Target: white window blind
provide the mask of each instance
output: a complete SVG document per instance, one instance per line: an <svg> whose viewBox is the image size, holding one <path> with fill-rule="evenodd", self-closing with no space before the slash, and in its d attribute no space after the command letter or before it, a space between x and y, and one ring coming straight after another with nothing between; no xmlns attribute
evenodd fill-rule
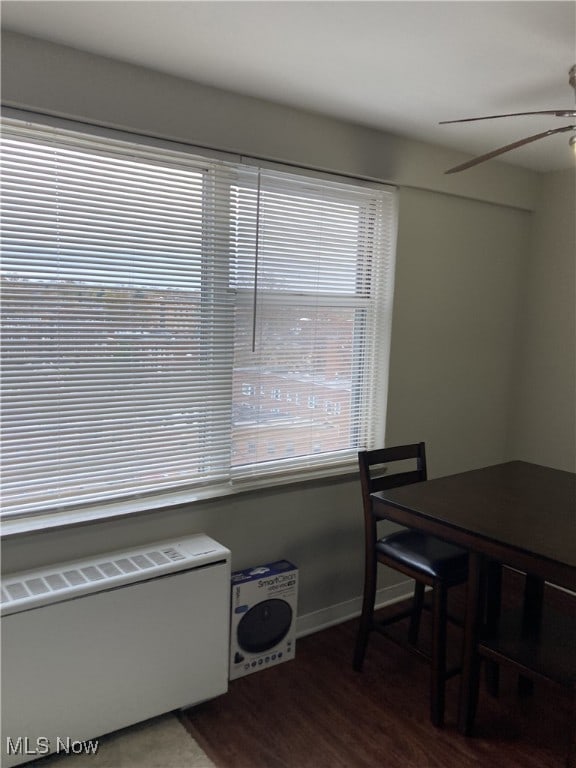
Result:
<svg viewBox="0 0 576 768"><path fill-rule="evenodd" d="M5 119L2 138L3 352L3 517L30 515L180 489L217 488L271 482L307 471L326 471L353 461L359 449L381 440L385 407L395 228L394 193L388 187L340 182L201 157L186 151Z"/></svg>

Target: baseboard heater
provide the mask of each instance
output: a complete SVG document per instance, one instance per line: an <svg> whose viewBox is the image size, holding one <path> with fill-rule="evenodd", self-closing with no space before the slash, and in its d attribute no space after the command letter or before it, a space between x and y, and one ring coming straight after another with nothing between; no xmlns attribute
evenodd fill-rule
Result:
<svg viewBox="0 0 576 768"><path fill-rule="evenodd" d="M110 732L172 710L190 706L224 693L228 685L230 551L203 534L176 540L163 541L125 551L119 551L8 576L2 585L2 766L6 768L75 746L78 753L82 744Z"/></svg>

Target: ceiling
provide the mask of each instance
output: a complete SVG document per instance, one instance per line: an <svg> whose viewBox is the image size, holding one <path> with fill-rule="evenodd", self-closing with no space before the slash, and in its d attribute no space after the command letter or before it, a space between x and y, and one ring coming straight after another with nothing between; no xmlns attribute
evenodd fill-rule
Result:
<svg viewBox="0 0 576 768"><path fill-rule="evenodd" d="M422 1L300 0L216 0L197 2L193 0L67 1L3 0L2 27L243 94L255 96L475 154L479 154L536 133L576 122L572 119L530 116L439 127L438 121L473 116L544 109L574 109L574 93L568 84L568 71L576 59L576 2L501 0ZM549 137L502 156L504 161L543 171L574 166L574 154L568 146L568 133Z"/></svg>

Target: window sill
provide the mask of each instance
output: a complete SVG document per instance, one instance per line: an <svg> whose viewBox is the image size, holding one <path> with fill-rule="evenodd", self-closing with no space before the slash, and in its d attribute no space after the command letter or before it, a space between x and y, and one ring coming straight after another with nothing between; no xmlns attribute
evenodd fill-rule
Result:
<svg viewBox="0 0 576 768"><path fill-rule="evenodd" d="M0 534L3 539L73 526L80 526L129 517L137 514L156 513L204 501L256 491L271 492L276 489L331 480L349 480L358 474L355 463L348 463L321 470L305 471L274 478L274 482L265 482L258 480L240 482L234 485L213 486L205 489L185 490L137 499L103 503L73 510L40 514L32 516L5 520L0 525Z"/></svg>

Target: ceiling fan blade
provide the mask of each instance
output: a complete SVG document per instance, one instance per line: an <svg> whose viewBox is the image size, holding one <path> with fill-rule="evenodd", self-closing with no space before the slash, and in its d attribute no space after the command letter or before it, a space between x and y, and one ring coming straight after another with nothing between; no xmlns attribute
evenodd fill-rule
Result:
<svg viewBox="0 0 576 768"><path fill-rule="evenodd" d="M522 139L477 157L460 165L454 167L446 171L445 174L450 174L465 170L476 165L484 162L509 151L554 134L576 130L576 125L571 125L545 131Z"/></svg>
<svg viewBox="0 0 576 768"><path fill-rule="evenodd" d="M541 110L539 111L523 112L493 115L461 119L456 120L440 121L439 125L487 120L494 119L518 116L535 115L551 115L559 117L576 117L576 110Z"/></svg>

